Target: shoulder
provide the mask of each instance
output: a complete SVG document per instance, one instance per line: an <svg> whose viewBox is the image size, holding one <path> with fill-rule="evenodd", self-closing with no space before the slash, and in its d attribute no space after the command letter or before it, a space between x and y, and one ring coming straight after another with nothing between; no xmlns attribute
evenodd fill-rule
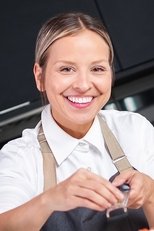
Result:
<svg viewBox="0 0 154 231"><path fill-rule="evenodd" d="M141 128L145 129L148 128L153 130L153 126L152 125L145 117L138 113L127 111L109 110L101 110L100 113L101 116L105 119L109 126L114 127L119 127L123 128L127 127L128 129L133 127L134 129L139 127L141 130Z"/></svg>
<svg viewBox="0 0 154 231"><path fill-rule="evenodd" d="M3 146L1 150L4 152L9 152L9 151L13 152L17 152L26 150L36 147L38 147L37 134L38 127L37 129L37 127L33 129L27 129L23 130L22 135L21 137L11 140Z"/></svg>
<svg viewBox="0 0 154 231"><path fill-rule="evenodd" d="M125 111L109 110L101 110L100 114L105 121L106 121L108 125L120 144L131 164L137 169L153 177L154 175L153 171L154 161L154 152L153 148L154 138L154 128L152 124L143 116L137 113Z"/></svg>
<svg viewBox="0 0 154 231"><path fill-rule="evenodd" d="M127 111L107 110L102 110L100 113L102 117L107 123L110 128L114 134L121 143L125 143L128 145L133 145L134 148L135 143L145 148L145 146L151 148L151 145L153 145L154 139L154 128L152 124L143 116L138 113L131 112Z"/></svg>
<svg viewBox="0 0 154 231"><path fill-rule="evenodd" d="M35 127L37 128L31 129L25 129L23 132L21 137L10 141L3 146L0 152L0 172L4 172L8 171L10 172L6 174L14 174L18 175L18 178L21 178L27 181L32 183L33 190L37 192L36 193L40 191L42 187L41 183L42 183L42 157L39 146L38 139L37 141L38 126ZM40 183L39 184L38 179L41 179Z"/></svg>

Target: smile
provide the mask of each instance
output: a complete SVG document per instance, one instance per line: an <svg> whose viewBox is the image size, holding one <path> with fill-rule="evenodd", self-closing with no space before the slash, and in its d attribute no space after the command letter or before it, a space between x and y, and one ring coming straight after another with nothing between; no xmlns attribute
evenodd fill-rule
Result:
<svg viewBox="0 0 154 231"><path fill-rule="evenodd" d="M74 97L70 96L68 97L67 97L69 101L74 102L72 103L77 103L81 104L90 103L92 101L93 97L89 96L90 97Z"/></svg>

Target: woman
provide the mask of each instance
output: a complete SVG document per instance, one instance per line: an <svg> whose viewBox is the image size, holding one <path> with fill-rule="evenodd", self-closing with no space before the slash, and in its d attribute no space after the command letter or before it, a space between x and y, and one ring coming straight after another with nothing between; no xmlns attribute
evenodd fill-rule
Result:
<svg viewBox="0 0 154 231"><path fill-rule="evenodd" d="M0 230L30 231L41 230L82 230L102 230L102 221L106 210L124 199L123 193L118 188L121 184L126 183L130 185L128 207L136 209L142 206L150 227L154 226L154 215L153 211L154 203L154 151L153 147L154 135L154 130L151 124L140 115L129 112L109 111L101 110L110 98L113 79L112 65L113 61L113 48L108 34L103 26L96 19L81 13L67 13L56 16L45 23L42 27L37 37L34 70L34 74L38 90L43 94L48 104L42 112L41 119L36 128L25 130L21 138L11 141L2 148L0 156ZM119 141L130 163L136 170L129 168L118 175L112 183L108 180L115 174L117 170L108 153L100 127L98 116L106 122ZM52 152L55 160L56 182L52 186L44 190L45 180L43 170L43 161L40 147L41 143L39 136L43 132L49 146L48 152ZM91 215L97 219L91 223Z"/></svg>

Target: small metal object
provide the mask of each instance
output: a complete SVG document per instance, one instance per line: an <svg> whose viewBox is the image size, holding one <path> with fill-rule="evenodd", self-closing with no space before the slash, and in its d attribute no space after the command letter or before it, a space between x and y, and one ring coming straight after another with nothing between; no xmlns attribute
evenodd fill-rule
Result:
<svg viewBox="0 0 154 231"><path fill-rule="evenodd" d="M128 184L124 184L118 187L121 192L123 192L124 196L124 200L122 202L118 202L118 203L112 206L106 210L106 217L109 218L111 217L111 213L116 210L123 211L121 212L126 213L127 211L127 205L129 196L130 186Z"/></svg>

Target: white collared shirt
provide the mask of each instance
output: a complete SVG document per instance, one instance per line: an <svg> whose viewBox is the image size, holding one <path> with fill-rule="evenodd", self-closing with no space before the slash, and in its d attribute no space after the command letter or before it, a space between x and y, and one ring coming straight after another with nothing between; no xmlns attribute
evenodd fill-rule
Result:
<svg viewBox="0 0 154 231"><path fill-rule="evenodd" d="M43 177L43 165L42 156L37 138L38 130L40 125L40 121L34 129L25 129L23 132L22 137L11 141L3 147L0 153L0 211L3 212L22 204L39 194L43 191L43 186L44 182ZM105 147L104 142L99 123L98 118L96 117L93 124L87 134L81 139L77 139L72 137L62 130L52 118L49 105L44 108L41 117L41 119L44 132L49 145L55 157L57 164L56 172L57 176L57 182L60 182L68 177L81 167L90 169L93 172L107 179L109 179L117 171ZM100 113L107 122L108 125L117 138L131 164L137 169L149 175L154 179L154 129L150 122L148 121L142 116L136 113L128 112L122 112L114 110L102 110Z"/></svg>
<svg viewBox="0 0 154 231"><path fill-rule="evenodd" d="M49 112L49 106L42 113L42 124L45 135L46 133L46 138L55 158L58 165L57 170L57 178L58 182L68 177L72 174L78 169L82 167L83 168L87 168L99 175L101 175L107 179L116 172L116 168L113 165L111 159L107 153L104 145L104 141L100 127L99 121L97 117L96 117L92 126L86 135L81 139L77 139L69 135L64 131L60 128L51 116ZM111 165L109 168L105 167ZM47 122L50 121L50 123Z"/></svg>

